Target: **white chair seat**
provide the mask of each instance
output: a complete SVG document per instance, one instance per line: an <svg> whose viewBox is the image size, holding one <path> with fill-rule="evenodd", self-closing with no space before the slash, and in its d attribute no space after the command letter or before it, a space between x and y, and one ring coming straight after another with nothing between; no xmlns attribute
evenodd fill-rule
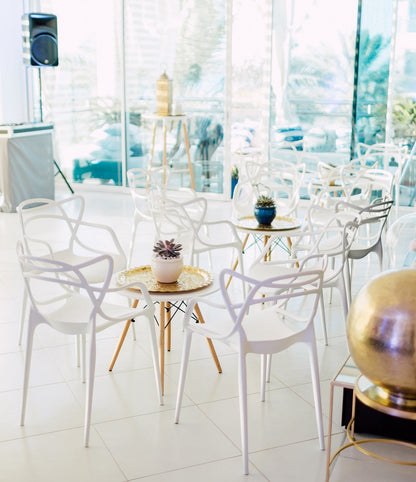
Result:
<svg viewBox="0 0 416 482"><path fill-rule="evenodd" d="M265 309L256 311L252 310L250 312L244 319L242 326L245 332L247 338L247 342L250 346L250 351L259 352L263 352L261 344L270 343L270 340L277 339L281 345L282 341L297 335L299 331L304 328L304 324L296 329L295 326L291 327L273 307L270 307Z"/></svg>
<svg viewBox="0 0 416 482"><path fill-rule="evenodd" d="M84 263L91 260L91 255L79 255L72 252L72 251L68 249L63 251L54 252L52 256L44 256L47 258L58 261L64 262L64 263L76 265ZM89 265L82 270L83 275L93 284L101 282L105 278L106 273L102 266ZM125 257L122 255L113 255L114 267L114 271L117 272L125 269Z"/></svg>
<svg viewBox="0 0 416 482"><path fill-rule="evenodd" d="M78 295L74 294L58 308L52 311L45 312L41 311L42 314L47 321L56 325L62 332L72 334L74 330L80 333L87 333L90 325L90 321L88 316L91 305L90 300L83 295ZM109 323L108 319L113 319L118 317L121 312L123 314L119 321L124 321L133 318L137 311L136 309L130 309L124 305L119 305L112 303L107 303L103 302L101 306L102 311L109 317L107 319L97 314L96 323L96 331L99 332L106 328ZM110 324L114 324L113 320Z"/></svg>

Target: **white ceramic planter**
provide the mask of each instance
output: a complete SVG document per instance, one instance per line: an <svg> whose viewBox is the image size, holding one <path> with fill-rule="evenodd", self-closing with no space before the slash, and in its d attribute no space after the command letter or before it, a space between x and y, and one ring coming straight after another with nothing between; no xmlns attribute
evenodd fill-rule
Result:
<svg viewBox="0 0 416 482"><path fill-rule="evenodd" d="M164 259L160 257L156 256L152 258L151 264L151 268L153 275L158 282L165 283L171 283L176 282L181 273L183 266L183 260L182 256L178 258L172 258Z"/></svg>

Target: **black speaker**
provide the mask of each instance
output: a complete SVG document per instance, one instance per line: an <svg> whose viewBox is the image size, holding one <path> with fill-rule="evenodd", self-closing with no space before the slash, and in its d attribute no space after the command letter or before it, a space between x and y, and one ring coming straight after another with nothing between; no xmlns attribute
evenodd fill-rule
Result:
<svg viewBox="0 0 416 482"><path fill-rule="evenodd" d="M37 13L29 13L22 16L23 46L23 59L25 64L41 67L54 67L58 66L58 50L57 27L57 17L51 14Z"/></svg>

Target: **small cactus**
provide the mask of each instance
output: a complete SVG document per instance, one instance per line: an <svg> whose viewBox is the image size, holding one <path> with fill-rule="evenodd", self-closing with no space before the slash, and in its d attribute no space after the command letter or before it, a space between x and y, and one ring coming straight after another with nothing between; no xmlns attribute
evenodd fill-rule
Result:
<svg viewBox="0 0 416 482"><path fill-rule="evenodd" d="M156 253L156 256L166 259L179 258L181 255L180 251L182 250L182 245L174 242L174 238L170 240L164 240L166 241L161 240L157 241L153 248L153 252Z"/></svg>
<svg viewBox="0 0 416 482"><path fill-rule="evenodd" d="M255 202L255 207L260 207L258 208L267 207L275 207L276 204L275 203L274 199L270 196L264 195L260 195L257 199L256 204Z"/></svg>

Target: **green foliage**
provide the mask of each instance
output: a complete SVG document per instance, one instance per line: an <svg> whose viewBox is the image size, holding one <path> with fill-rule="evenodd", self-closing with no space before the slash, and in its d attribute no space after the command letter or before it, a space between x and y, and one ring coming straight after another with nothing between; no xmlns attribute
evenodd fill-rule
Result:
<svg viewBox="0 0 416 482"><path fill-rule="evenodd" d="M255 202L255 207L275 207L275 203L274 199L270 196L264 195L260 195L257 199L256 204Z"/></svg>
<svg viewBox="0 0 416 482"><path fill-rule="evenodd" d="M393 124L394 128L395 136L400 137L412 136L416 135L416 102L411 99L411 98L407 97L401 99L393 105Z"/></svg>
<svg viewBox="0 0 416 482"><path fill-rule="evenodd" d="M239 170L237 166L233 166L231 170L231 177L234 179L238 179L239 177Z"/></svg>

